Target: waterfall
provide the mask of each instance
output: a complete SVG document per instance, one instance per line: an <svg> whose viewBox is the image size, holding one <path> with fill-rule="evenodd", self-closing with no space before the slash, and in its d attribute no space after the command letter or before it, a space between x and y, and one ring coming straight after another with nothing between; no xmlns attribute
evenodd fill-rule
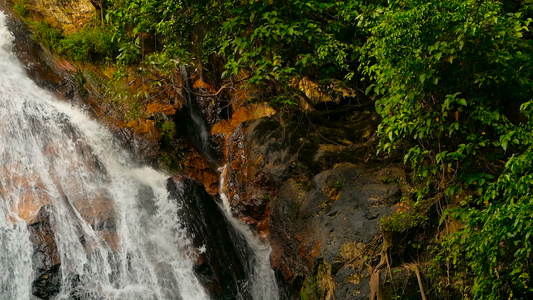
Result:
<svg viewBox="0 0 533 300"><path fill-rule="evenodd" d="M226 217L236 230L239 233L243 236L251 250L251 254L248 261L249 269L252 273L250 283L250 292L253 299L270 300L275 300L279 299L279 293L274 272L271 267L270 262L270 258L271 248L268 244L264 244L251 230L248 226L235 218L232 214L229 200L226 194L226 188L225 179L227 168L227 164L220 168L219 194L222 201L222 207Z"/></svg>
<svg viewBox="0 0 533 300"><path fill-rule="evenodd" d="M234 236L234 241L237 247L241 246L238 241L243 240L245 249L241 250L248 255L247 260L243 263L247 265L248 279L246 290L252 298L258 300L275 300L279 299L279 293L275 277L275 274L270 265L270 257L271 249L270 245L263 243L252 231L248 226L234 217L231 211L231 207L229 201L225 192L226 188L225 180L227 165L225 165L218 170L220 174L219 179L219 196L222 201L222 205L221 209L227 221L231 225L238 236ZM190 92L192 90L187 70L184 66L181 66L181 74L184 80L185 90L182 96L186 99L189 116L191 120L190 136L198 149L208 160L211 164L217 164L217 159L209 139L209 131L205 119L201 116L196 100L196 96Z"/></svg>
<svg viewBox="0 0 533 300"><path fill-rule="evenodd" d="M34 223L46 213L54 236L42 237L57 253L59 287L52 299L209 299L208 295L196 277L193 268L197 250L192 247L185 226L178 218L178 205L169 199L166 187L167 176L147 167L137 165L126 151L122 150L109 131L91 119L81 110L63 102L58 101L50 94L39 88L27 77L12 50L13 37L6 27L6 16L0 12L0 300L34 299L32 284L37 276L36 263L42 253L36 251L31 239L33 227L43 228L41 223ZM46 263L53 264L53 252Z"/></svg>

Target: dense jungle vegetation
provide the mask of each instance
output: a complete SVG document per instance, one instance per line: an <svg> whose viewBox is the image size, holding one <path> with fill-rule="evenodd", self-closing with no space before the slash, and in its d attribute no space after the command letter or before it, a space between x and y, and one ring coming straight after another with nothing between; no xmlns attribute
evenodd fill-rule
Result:
<svg viewBox="0 0 533 300"><path fill-rule="evenodd" d="M33 24L37 39L58 53L74 60L138 68L162 84L171 84L173 75L180 65L194 65L205 79L221 89L238 81L260 86L270 94L262 100L278 105L296 106L307 98L292 82L296 78L308 78L318 83L322 91L334 93L330 86L342 84L357 90L357 103L373 102L382 121L378 131L381 152L403 161L410 170L411 195L402 200L408 208L383 221L383 231L405 244L404 251L426 254L410 258L419 264L424 276L431 282L430 293L440 299L525 299L533 294L532 269L533 197L533 46L530 32L533 0L496 1L492 0L347 0L343 1L329 0L98 0L101 16L82 31L72 35L66 35L46 24ZM24 16L25 8L22 0L15 6L19 14Z"/></svg>

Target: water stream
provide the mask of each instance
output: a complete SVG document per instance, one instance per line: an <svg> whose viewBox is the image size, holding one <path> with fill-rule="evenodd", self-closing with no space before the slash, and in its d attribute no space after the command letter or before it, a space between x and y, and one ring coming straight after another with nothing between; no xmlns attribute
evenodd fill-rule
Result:
<svg viewBox="0 0 533 300"><path fill-rule="evenodd" d="M232 214L231 207L226 192L226 185L225 181L227 168L227 164L220 168L219 193L222 202L222 207L226 217L235 229L244 237L252 251L249 260L253 281L251 281L251 294L254 299L275 300L279 299L279 293L274 272L271 267L270 262L271 247L260 240L251 230L248 226L235 218Z"/></svg>
<svg viewBox="0 0 533 300"><path fill-rule="evenodd" d="M186 67L181 65L180 70L181 74L184 80L184 89L182 97L186 99L186 105L188 112L189 119L187 123L187 129L189 138L193 141L193 143L202 154L207 158L208 162L215 164L219 163L209 138L210 131L205 120L202 116L196 100L196 96L191 93L192 89L189 75Z"/></svg>
<svg viewBox="0 0 533 300"><path fill-rule="evenodd" d="M6 27L6 16L0 11L0 300L33 299L36 266L40 257L36 257L35 246L31 240L31 224L43 214L49 217L56 257L52 254L47 260L58 260L60 287L52 299L209 299L208 294L195 275L193 267L198 251L192 245L186 226L178 217L179 205L169 197L166 187L167 176L150 168L138 165L128 153L122 149L109 131L91 119L81 110L67 103L56 100L52 95L36 86L27 76L12 50L13 37ZM250 248L261 253L260 257L249 260L258 265L250 279L254 292L254 299L277 299L277 289L272 277L267 255L268 247L251 243Z"/></svg>

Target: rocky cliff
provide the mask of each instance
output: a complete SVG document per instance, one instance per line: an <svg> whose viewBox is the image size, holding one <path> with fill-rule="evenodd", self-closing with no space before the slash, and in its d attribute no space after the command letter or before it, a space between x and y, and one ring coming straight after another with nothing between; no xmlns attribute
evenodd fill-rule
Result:
<svg viewBox="0 0 533 300"><path fill-rule="evenodd" d="M295 112L260 119L240 125L226 141L228 164L226 172L228 191L234 212L256 228L261 235L272 243L272 264L282 281L287 283L292 297L304 299L368 299L370 295L370 279L382 251L382 238L380 232L380 219L390 214L401 197L400 181L404 171L396 165L384 166L374 162L373 135L376 117L368 111L359 111L350 116L350 120L343 119L332 122L318 119Z"/></svg>
<svg viewBox="0 0 533 300"><path fill-rule="evenodd" d="M284 299L373 299L378 297L380 277L384 275L387 264L387 247L380 230L380 220L395 210L402 193L399 183L404 176L401 168L375 158L375 131L380 119L372 112L363 108L330 114L321 102L340 101L313 97L312 86L303 88L324 110L318 112L274 107L267 104L250 104L249 99L261 92L256 90L240 90L227 94L225 101L214 101L210 95L217 92L201 79L193 79L191 90L163 94L152 102L145 104L145 114L140 118L126 122L110 116L106 108L108 69L96 66L69 63L52 55L30 39L23 24L12 17L12 27L17 36L17 51L29 73L36 81L64 98L84 104L94 115L108 124L132 151L147 162L155 164L168 155L179 145L183 163L180 173L200 181L211 195L219 194L219 167L223 170L224 185L222 192L227 193L233 213L256 230L261 239L272 246L271 262L277 273ZM36 296L46 300L58 292L53 283L59 280L54 272L58 263L54 256L53 235L49 234L45 206L31 224L34 229L35 259L40 271L34 285ZM34 17L45 20L67 31L74 31L99 13L93 4L79 0L63 3L37 0L28 4ZM209 157L191 138L184 121L190 118L185 97L188 92L195 93L196 109L209 130L209 141L217 158ZM214 258L202 258L198 263L198 271L206 282L226 276L223 262ZM208 287L223 298L237 290L241 274L237 271L229 281ZM218 209L204 194L203 198L187 200L200 217L199 208L207 206L214 215ZM228 232L211 232L210 245L227 242ZM176 132L167 136L161 124L174 123ZM227 245L218 250L221 257L235 250ZM129 84L142 89L142 78L136 77ZM5 9L12 3L2 2L0 8ZM198 227L198 233L207 234L207 229ZM190 188L199 189L196 183L190 183ZM233 253L234 265L240 263ZM176 183L169 181L170 191ZM355 97L350 92L343 97Z"/></svg>

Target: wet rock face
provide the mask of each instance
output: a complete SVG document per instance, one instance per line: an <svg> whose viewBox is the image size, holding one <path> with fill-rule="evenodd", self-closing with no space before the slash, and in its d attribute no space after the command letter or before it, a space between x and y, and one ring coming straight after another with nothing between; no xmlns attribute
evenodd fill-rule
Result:
<svg viewBox="0 0 533 300"><path fill-rule="evenodd" d="M218 195L218 188L219 175L216 170L208 160L203 156L191 145L186 153L186 159L184 163L184 173L188 176L203 183L208 193L212 195Z"/></svg>
<svg viewBox="0 0 533 300"><path fill-rule="evenodd" d="M271 201L271 232L274 251L274 267L280 269L285 279L293 281L296 289L300 283L293 280L298 277L305 278L319 275L328 278L335 283L334 294L336 299L369 299L369 274L362 254L371 256L372 252L367 247L379 233L379 224L381 217L390 214L392 204L399 200L401 193L397 184L382 183L383 178L396 178L401 176L401 170L394 167L377 171L362 166L349 163L343 163L331 169L319 173L309 182L299 182L291 178L284 183L278 196ZM322 274L317 273L317 265L329 266L328 272ZM307 287L308 282L303 281L303 288Z"/></svg>
<svg viewBox="0 0 533 300"><path fill-rule="evenodd" d="M372 165L375 142L373 134L379 121L372 112L360 111L343 122L332 122L302 118L296 114L289 116L279 115L254 121L247 126L241 125L227 138L226 146L229 165L227 177L229 198L234 212L247 222L256 225L259 231L270 238L272 247L272 264L281 280L287 284L284 294L286 298L327 299L368 299L370 294L368 265L372 265L371 259L379 255L380 219L392 212L392 207L402 196L397 180L404 175L399 167L377 168Z"/></svg>
<svg viewBox="0 0 533 300"><path fill-rule="evenodd" d="M30 239L34 246L34 251L32 259L35 272L35 279L32 285L32 291L33 295L41 299L50 299L59 293L62 279L60 267L60 260L58 250L55 241L55 236L51 226L50 219L49 206L42 206L39 211L36 218L28 225L31 234Z"/></svg>
<svg viewBox="0 0 533 300"><path fill-rule="evenodd" d="M68 78L61 76L67 74L62 71L72 70L70 64L64 62L64 64L54 59L48 52L44 51L40 45L31 38L31 34L23 23L13 13L7 0L0 0L0 9L8 15L8 27L15 37L14 44L17 56L25 68L29 76L40 86L46 88L59 96L70 98L74 97L75 92L73 82Z"/></svg>
<svg viewBox="0 0 533 300"><path fill-rule="evenodd" d="M121 143L122 147L129 150L135 157L137 159L151 166L157 166L157 161L159 157L161 149L158 143L158 137L150 136L146 134L136 132L137 128L133 127L129 127L124 127L112 128L115 136ZM155 127L152 127L149 135L153 135L156 131Z"/></svg>
<svg viewBox="0 0 533 300"><path fill-rule="evenodd" d="M249 299L245 286L248 251L246 242L232 227L228 222L219 206L200 183L187 177L180 177L175 179L168 179L167 187L172 198L176 200L181 207L180 219L186 224L192 238L194 247L204 250L199 255L195 269L197 276L207 289L213 299L234 299L238 298Z"/></svg>
<svg viewBox="0 0 533 300"><path fill-rule="evenodd" d="M227 178L228 194L234 212L242 219L248 223L258 226L260 230L266 230L269 217L268 206L271 199L276 196L282 185L287 179L292 178L302 181L308 181L321 171L331 168L337 163L346 162L359 163L366 162L374 151L372 134L379 121L374 114L367 112L361 112L353 116L353 120L337 122L335 126L315 120L310 121L305 115L296 113L284 114L279 114L273 117L259 119L248 124L244 123L236 127L226 139L226 158L228 162Z"/></svg>

